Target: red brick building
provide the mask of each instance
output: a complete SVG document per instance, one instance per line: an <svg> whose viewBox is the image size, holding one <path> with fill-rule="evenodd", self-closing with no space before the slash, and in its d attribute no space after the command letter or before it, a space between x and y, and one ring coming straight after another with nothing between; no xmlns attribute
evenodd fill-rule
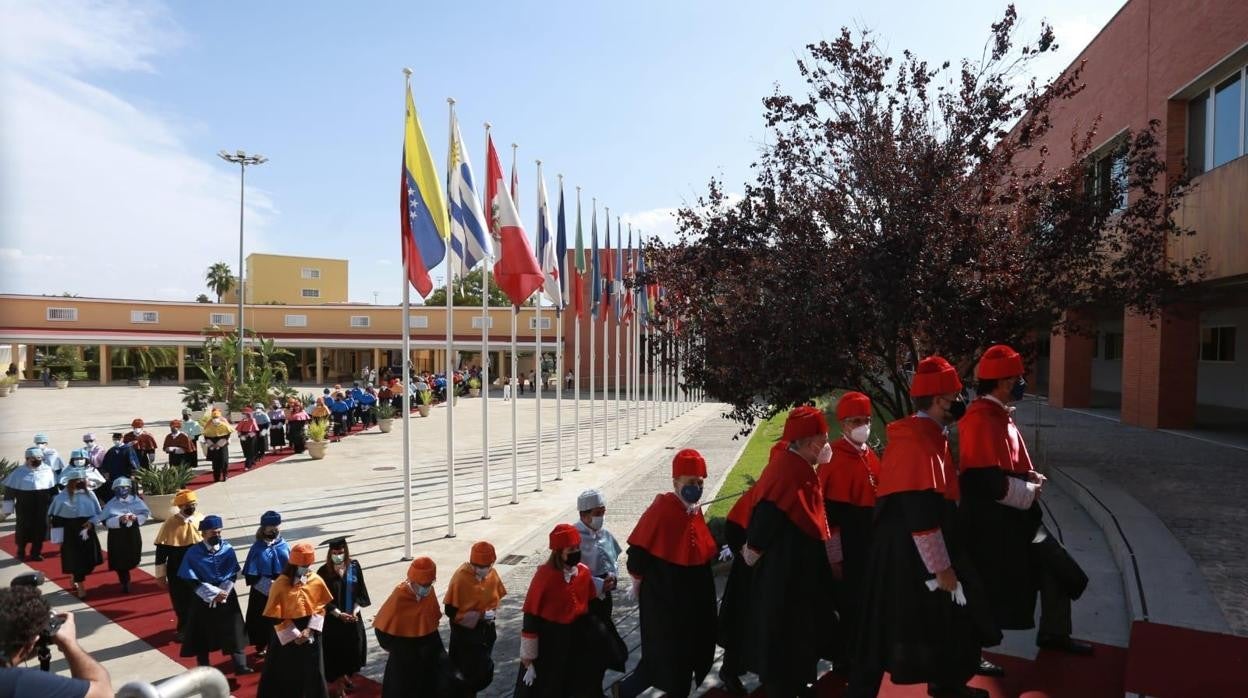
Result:
<svg viewBox="0 0 1248 698"><path fill-rule="evenodd" d="M1055 111L1054 153L1073 131L1084 131L1100 116L1096 149L1088 164L1109 176L1126 176L1112 162L1125 131L1144 129L1153 118L1162 124L1163 147L1170 178L1189 166L1196 186L1179 213L1181 222L1197 234L1172 245L1169 254L1177 259L1205 251L1209 256L1206 279L1190 297L1166 309L1155 324L1121 308L1079 309L1080 318L1098 329L1095 338L1053 336L1050 348L1048 378L1051 404L1062 407L1118 406L1123 422L1153 428L1248 425L1248 224L1248 3L1243 0L1129 0L1075 60L1085 62L1083 92Z"/></svg>

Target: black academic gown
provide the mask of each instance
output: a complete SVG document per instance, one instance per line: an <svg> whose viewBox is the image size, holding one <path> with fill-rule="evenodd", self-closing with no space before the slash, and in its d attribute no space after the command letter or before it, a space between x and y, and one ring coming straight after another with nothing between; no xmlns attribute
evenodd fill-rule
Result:
<svg viewBox="0 0 1248 698"><path fill-rule="evenodd" d="M292 641L283 646L270 626L270 637L257 692L257 698L326 698L328 694L323 664L323 646L321 633L312 632L312 642L301 644ZM307 628L310 616L291 620L300 631Z"/></svg>
<svg viewBox="0 0 1248 698"><path fill-rule="evenodd" d="M1042 514L1038 500L1027 510L1018 510L995 501L1004 497L1008 487L1007 474L998 467L968 469L960 474L961 498L958 509L958 526L967 552L984 583L996 623L1003 629L1028 629L1034 627L1035 608L1038 588L1038 576L1028 553L1032 541L1042 522Z"/></svg>
<svg viewBox="0 0 1248 698"><path fill-rule="evenodd" d="M830 530L839 528L843 555L843 579L834 583L834 591L842 627L842 640L847 653L856 635L862 603L861 592L870 547L871 533L874 523L874 507L859 506L845 502L825 499L825 509Z"/></svg>
<svg viewBox="0 0 1248 698"><path fill-rule="evenodd" d="M177 573L187 552L191 546L176 546L157 544L156 548L154 564L158 565L165 564L167 570L168 590L174 612L177 618L177 631L182 632L185 627L189 604L194 601L198 601L188 581L182 579Z"/></svg>
<svg viewBox="0 0 1248 698"><path fill-rule="evenodd" d="M130 477L139 464L139 455L130 444L121 444L123 445L110 447L102 459L98 469L106 478L106 482L96 490L97 497L102 504L112 498L112 482L120 477Z"/></svg>
<svg viewBox="0 0 1248 698"><path fill-rule="evenodd" d="M6 496L14 498L14 512L16 517L15 532L16 544L20 548L30 544L41 546L48 536L48 510L52 500L57 493L56 486L41 490L22 490L8 489Z"/></svg>
<svg viewBox="0 0 1248 698"><path fill-rule="evenodd" d="M651 554L644 548L634 545L628 548L627 566L629 573L643 579L639 596L642 651L642 660L639 670L649 685L673 696L688 696L693 686L698 686L709 672L714 660L716 620L716 593L710 564L687 566L672 563Z"/></svg>
<svg viewBox="0 0 1248 698"><path fill-rule="evenodd" d="M833 601L829 593L831 574L824 542L805 533L772 501L763 498L754 506L748 529L748 545L764 553L753 569L750 599L750 636L747 664L766 684L794 688L813 683L819 657L831 657L838 632Z"/></svg>
<svg viewBox="0 0 1248 698"><path fill-rule="evenodd" d="M142 538L139 526L133 524L127 527L110 528L107 535L108 569L114 571L132 570L138 566L141 558L142 550Z"/></svg>
<svg viewBox="0 0 1248 698"><path fill-rule="evenodd" d="M332 682L343 676L351 677L365 665L367 659L366 636L363 618L358 608L372 605L359 563L353 558L350 562L356 580L353 587L350 607L346 606L346 595L345 580L335 574L329 564L323 565L317 573L325 583L333 596L333 600L326 608L326 616L322 636L325 673L326 680ZM358 619L353 623L335 619L335 610L353 615Z"/></svg>
<svg viewBox="0 0 1248 698"><path fill-rule="evenodd" d="M64 529L64 536L60 551L62 573L71 575L75 580L84 578L103 562L103 555L92 517L64 517L54 516L50 519L52 527L60 527ZM84 523L90 524L87 539L83 540L80 534Z"/></svg>
<svg viewBox="0 0 1248 698"><path fill-rule="evenodd" d="M216 580L218 586L230 589L227 601L211 607L193 591L199 583L192 580L184 580L188 586L189 597L187 603L181 656L188 657L217 650L231 654L245 651L247 642L240 602L233 587L234 579Z"/></svg>
<svg viewBox="0 0 1248 698"><path fill-rule="evenodd" d="M752 568L745 563L741 550L746 540L746 530L732 520L726 520L724 530L725 540L734 557L724 589L719 609L717 642L725 651L725 666L731 672L744 673L744 653L749 635L749 608L751 596Z"/></svg>
<svg viewBox="0 0 1248 698"><path fill-rule="evenodd" d="M906 684L927 682L950 686L962 685L973 676L979 664L981 647L999 644L1002 634L992 625L983 588L955 532L955 506L937 491L900 491L881 498L877 504L877 517L862 589L863 606L855 660L862 668L889 671L893 683ZM940 528L952 565L968 599L967 607L955 605L946 591L929 591L924 582L934 577L925 567L913 540L913 532Z"/></svg>
<svg viewBox="0 0 1248 698"><path fill-rule="evenodd" d="M306 446L306 421L297 420L288 422L289 440L293 453L303 453Z"/></svg>
<svg viewBox="0 0 1248 698"><path fill-rule="evenodd" d="M384 673L382 694L383 698L405 698L422 697L439 698L450 695L450 676L449 661L440 634L435 632L416 638L394 636L374 628L379 645L389 653Z"/></svg>

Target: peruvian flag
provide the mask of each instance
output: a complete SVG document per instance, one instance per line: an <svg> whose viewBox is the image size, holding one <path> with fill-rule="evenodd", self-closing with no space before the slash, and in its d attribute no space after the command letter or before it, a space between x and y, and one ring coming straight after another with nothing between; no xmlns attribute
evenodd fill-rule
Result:
<svg viewBox="0 0 1248 698"><path fill-rule="evenodd" d="M493 269L498 284L514 305L520 306L538 289L542 287L544 276L526 235L514 202L505 185L498 155L491 136L488 140L486 188L487 211L486 215L488 227L496 242L499 255Z"/></svg>

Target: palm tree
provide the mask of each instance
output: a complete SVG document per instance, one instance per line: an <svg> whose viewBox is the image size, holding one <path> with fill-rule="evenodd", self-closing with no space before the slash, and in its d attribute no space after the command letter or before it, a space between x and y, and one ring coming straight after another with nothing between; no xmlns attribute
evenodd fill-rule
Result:
<svg viewBox="0 0 1248 698"><path fill-rule="evenodd" d="M208 270L205 278L209 289L215 293L217 297L217 303L220 303L224 293L228 292L235 284L235 279L228 264L224 262L216 262Z"/></svg>

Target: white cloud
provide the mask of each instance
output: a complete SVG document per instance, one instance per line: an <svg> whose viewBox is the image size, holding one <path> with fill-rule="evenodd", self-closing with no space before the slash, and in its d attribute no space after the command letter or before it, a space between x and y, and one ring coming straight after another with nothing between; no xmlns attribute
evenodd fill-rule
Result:
<svg viewBox="0 0 1248 698"><path fill-rule="evenodd" d="M154 71L158 54L178 44L180 33L160 6L150 4L4 3L6 19L0 32L0 117L6 125L0 135L0 231L3 247L18 253L0 255L0 292L39 293L69 291L83 295L193 300L208 261L237 259L237 175L205 156L190 153L178 137L178 126L91 82L93 75L102 71ZM248 246L263 249L266 223L277 213L265 193L248 189ZM56 259L56 270L28 262L45 262Z"/></svg>
<svg viewBox="0 0 1248 698"><path fill-rule="evenodd" d="M621 219L625 226L631 224L635 232L639 232L644 235L647 240L661 240L665 242L675 242L679 239L676 230L676 217L677 207L663 207L632 213L622 214Z"/></svg>

